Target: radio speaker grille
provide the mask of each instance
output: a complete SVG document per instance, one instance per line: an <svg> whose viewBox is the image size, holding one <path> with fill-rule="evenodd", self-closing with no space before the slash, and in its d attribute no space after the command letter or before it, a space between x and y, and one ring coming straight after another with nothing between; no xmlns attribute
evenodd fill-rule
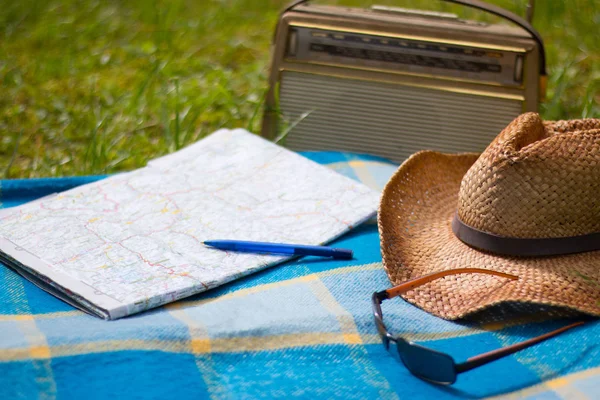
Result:
<svg viewBox="0 0 600 400"><path fill-rule="evenodd" d="M375 154L400 163L414 152L426 149L448 152L480 152L523 110L521 101L386 83L333 77L299 72L283 71L280 84L280 106L285 118L291 123L298 120L302 114L309 112L289 133L283 144L294 150L334 150Z"/></svg>

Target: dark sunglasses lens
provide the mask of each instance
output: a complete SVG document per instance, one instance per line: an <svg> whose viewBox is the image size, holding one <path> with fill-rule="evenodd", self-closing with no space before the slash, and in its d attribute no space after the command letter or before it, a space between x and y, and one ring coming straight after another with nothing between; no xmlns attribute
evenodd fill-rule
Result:
<svg viewBox="0 0 600 400"><path fill-rule="evenodd" d="M455 382L456 378L455 364L452 358L445 354L413 344L405 343L399 343L398 349L402 360L409 371L420 378L437 383L444 384L451 384Z"/></svg>

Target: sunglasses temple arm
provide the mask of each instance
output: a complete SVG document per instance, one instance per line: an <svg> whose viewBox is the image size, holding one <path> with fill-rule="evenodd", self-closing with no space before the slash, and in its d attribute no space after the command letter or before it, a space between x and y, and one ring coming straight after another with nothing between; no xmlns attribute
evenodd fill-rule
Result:
<svg viewBox="0 0 600 400"><path fill-rule="evenodd" d="M497 276L517 281L518 277L513 275L491 270L487 270L478 268L458 268L460 269L455 269L440 271L416 278L412 279L392 288L385 290L386 298L390 299L437 279L447 276L469 273L478 273Z"/></svg>
<svg viewBox="0 0 600 400"><path fill-rule="evenodd" d="M458 373L465 372L478 367L512 354L519 351L556 336L568 330L584 324L584 322L580 321L528 340L503 348L495 350L469 358L466 362L462 363L456 365L456 372Z"/></svg>

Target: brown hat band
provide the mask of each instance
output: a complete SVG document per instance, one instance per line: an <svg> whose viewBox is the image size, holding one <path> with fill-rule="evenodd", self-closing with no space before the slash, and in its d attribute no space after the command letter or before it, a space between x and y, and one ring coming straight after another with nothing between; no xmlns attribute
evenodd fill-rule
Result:
<svg viewBox="0 0 600 400"><path fill-rule="evenodd" d="M456 237L469 246L482 250L502 255L519 256L545 256L560 255L598 250L600 250L600 232L579 236L552 238L522 238L504 237L481 231L463 223L456 212L452 221L452 229Z"/></svg>

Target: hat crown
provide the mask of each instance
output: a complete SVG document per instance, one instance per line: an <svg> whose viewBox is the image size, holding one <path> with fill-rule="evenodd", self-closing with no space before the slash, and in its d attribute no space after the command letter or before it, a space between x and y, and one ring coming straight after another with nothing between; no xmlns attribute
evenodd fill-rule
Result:
<svg viewBox="0 0 600 400"><path fill-rule="evenodd" d="M461 183L458 202L458 216L462 222L478 230L500 236L518 238L553 238L577 236L600 232L600 119L591 119L549 122L543 122L537 113L526 113L517 118L502 131L481 155L464 176Z"/></svg>

